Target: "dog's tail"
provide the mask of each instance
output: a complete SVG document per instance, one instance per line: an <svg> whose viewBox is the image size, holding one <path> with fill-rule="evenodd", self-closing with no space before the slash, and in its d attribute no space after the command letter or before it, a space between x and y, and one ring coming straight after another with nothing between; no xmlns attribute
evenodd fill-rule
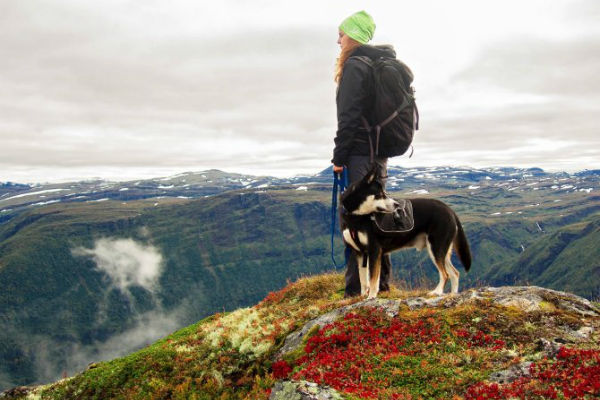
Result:
<svg viewBox="0 0 600 400"><path fill-rule="evenodd" d="M470 270L472 260L470 248L469 244L459 219L456 215L455 218L457 229L457 233L454 239L453 244L454 249L466 271Z"/></svg>

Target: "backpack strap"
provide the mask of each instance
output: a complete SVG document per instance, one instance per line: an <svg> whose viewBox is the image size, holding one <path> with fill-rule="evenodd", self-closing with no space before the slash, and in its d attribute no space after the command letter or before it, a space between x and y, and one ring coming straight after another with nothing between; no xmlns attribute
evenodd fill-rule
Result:
<svg viewBox="0 0 600 400"><path fill-rule="evenodd" d="M364 129L365 127L367 137L369 142L370 158L371 165L374 161L374 156L375 156L371 135L372 128L370 125L367 119L363 116L361 116L361 118L363 123Z"/></svg>
<svg viewBox="0 0 600 400"><path fill-rule="evenodd" d="M348 59L356 59L361 61L371 67L373 66L373 61L370 57L366 56L352 56Z"/></svg>
<svg viewBox="0 0 600 400"><path fill-rule="evenodd" d="M398 113L411 104L406 97L403 102L397 110L393 112L390 116L373 127L371 127L366 118L362 116L363 125L367 131L368 138L370 147L370 162L372 163L374 160L374 156L378 156L379 143L380 139L381 130L395 118L400 114ZM373 148L371 133L374 128L375 130L375 147ZM418 110L417 112L417 127L418 125Z"/></svg>
<svg viewBox="0 0 600 400"><path fill-rule="evenodd" d="M370 163L374 163L374 156L378 156L378 152L380 135L382 127L382 124L379 124L372 128L368 123L368 122L364 116L362 116L363 124L367 132L367 137L369 142L370 152ZM373 145L373 141L371 135L373 128L375 128L375 148ZM390 118L390 122L391 120L394 118ZM394 117L398 114L397 114L392 117Z"/></svg>
<svg viewBox="0 0 600 400"><path fill-rule="evenodd" d="M416 103L414 103L415 119L415 130L419 130L419 112Z"/></svg>
<svg viewBox="0 0 600 400"><path fill-rule="evenodd" d="M364 128L366 129L367 135L369 141L370 153L370 163L374 162L375 155L377 155L378 151L379 134L377 134L376 143L376 147L375 151L372 141L371 134L373 127L371 127L367 119L363 116L361 116ZM373 68L373 61L370 57L366 56L353 56L348 59L354 59L358 60L362 62L371 68Z"/></svg>

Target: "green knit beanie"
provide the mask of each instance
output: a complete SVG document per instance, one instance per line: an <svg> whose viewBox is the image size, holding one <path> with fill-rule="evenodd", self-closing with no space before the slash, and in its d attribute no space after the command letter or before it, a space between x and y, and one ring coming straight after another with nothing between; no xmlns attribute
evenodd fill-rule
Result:
<svg viewBox="0 0 600 400"><path fill-rule="evenodd" d="M338 28L351 38L362 44L366 44L372 39L376 26L371 16L364 11L360 11L346 18L340 25Z"/></svg>

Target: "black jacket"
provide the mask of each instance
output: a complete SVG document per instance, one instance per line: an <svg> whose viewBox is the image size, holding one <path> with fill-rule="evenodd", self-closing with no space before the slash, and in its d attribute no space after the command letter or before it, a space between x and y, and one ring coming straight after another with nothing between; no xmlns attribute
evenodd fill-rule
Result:
<svg viewBox="0 0 600 400"><path fill-rule="evenodd" d="M334 140L335 144L332 162L338 166L345 165L350 155L369 155L370 151L368 139L361 117L365 116L371 125L372 121L370 117L373 103L373 87L371 67L361 60L351 57L360 56L366 56L372 59L382 57L397 57L392 46L376 46L362 45L355 50L345 63L341 80L339 84L336 98L338 129Z"/></svg>

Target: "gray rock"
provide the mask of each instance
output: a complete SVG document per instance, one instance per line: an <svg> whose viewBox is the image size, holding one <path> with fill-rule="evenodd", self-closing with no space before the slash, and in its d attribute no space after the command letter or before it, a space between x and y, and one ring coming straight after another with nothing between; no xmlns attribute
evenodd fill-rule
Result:
<svg viewBox="0 0 600 400"><path fill-rule="evenodd" d="M576 331L575 334L576 336L582 339L589 339L591 335L594 331L594 328L590 326L585 326Z"/></svg>
<svg viewBox="0 0 600 400"><path fill-rule="evenodd" d="M342 396L335 390L326 386L319 386L315 383L303 381L278 381L273 388L269 400L342 400Z"/></svg>
<svg viewBox="0 0 600 400"><path fill-rule="evenodd" d="M439 296L431 298L420 297L410 298L400 302L405 304L412 310L421 308L426 307L433 307L437 306L443 302L446 296Z"/></svg>
<svg viewBox="0 0 600 400"><path fill-rule="evenodd" d="M489 380L495 382L502 384L512 382L518 378L531 376L530 369L532 362L524 362L507 369L507 370L495 372L491 374Z"/></svg>
<svg viewBox="0 0 600 400"><path fill-rule="evenodd" d="M0 399L9 399L16 398L28 395L33 389L33 387L25 386L18 386L20 387L15 387L13 388L0 393Z"/></svg>
<svg viewBox="0 0 600 400"><path fill-rule="evenodd" d="M334 310L308 322L299 330L288 335L282 348L273 355L273 360L277 360L287 353L294 351L302 344L304 336L315 326L323 327L341 318L352 310L363 307L373 307L381 309L391 317L397 316L399 307L401 300L379 299L372 299L359 302Z"/></svg>
<svg viewBox="0 0 600 400"><path fill-rule="evenodd" d="M596 317L600 315L600 311L591 302L584 298L568 293L535 286L507 286L503 287L486 287L469 290L453 296L444 304L447 306L462 304L477 299L489 299L499 305L516 307L528 312L541 310L544 305L543 302L550 303L555 307L566 311L575 312L583 316L591 316Z"/></svg>
<svg viewBox="0 0 600 400"><path fill-rule="evenodd" d="M596 317L600 315L600 312L589 300L573 294L535 286L522 286L520 287L506 287L496 288L499 292L497 297L515 297L520 298L534 302L539 308L541 300L552 304L559 309L567 311L573 311L583 316L592 316ZM487 288L490 290L495 288Z"/></svg>
<svg viewBox="0 0 600 400"><path fill-rule="evenodd" d="M551 341L544 338L540 338L537 342L537 346L538 350L542 352L542 353L550 358L554 358L560 349L564 345L560 341L558 342L555 340Z"/></svg>

